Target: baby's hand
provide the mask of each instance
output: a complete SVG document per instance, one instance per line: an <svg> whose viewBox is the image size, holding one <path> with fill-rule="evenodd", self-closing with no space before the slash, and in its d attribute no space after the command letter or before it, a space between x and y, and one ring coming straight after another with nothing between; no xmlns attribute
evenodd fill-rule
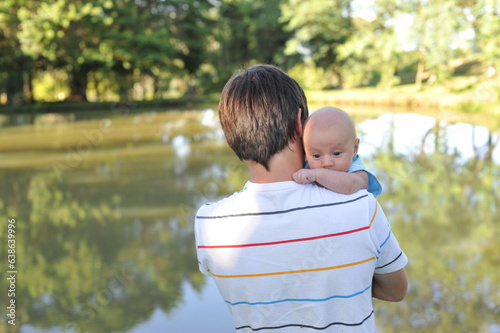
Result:
<svg viewBox="0 0 500 333"><path fill-rule="evenodd" d="M305 184L312 183L316 181L316 175L314 171L315 170L307 169L300 169L299 171L295 172L292 176L295 182L296 182L300 184Z"/></svg>

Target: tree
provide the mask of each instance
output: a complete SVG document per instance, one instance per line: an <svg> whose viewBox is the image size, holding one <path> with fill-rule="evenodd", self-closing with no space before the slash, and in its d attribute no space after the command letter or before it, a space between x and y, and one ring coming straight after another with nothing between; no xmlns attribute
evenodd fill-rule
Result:
<svg viewBox="0 0 500 333"><path fill-rule="evenodd" d="M34 8L20 7L19 16L21 22L19 36L23 52L34 59L41 58L47 59L51 66L64 69L68 72L70 79L71 96L75 99L85 100L89 73L99 71L112 71L120 83L120 95L126 94L133 84L131 77L134 69L149 73L150 68L157 66L165 70L172 61L176 44L172 42L171 26L168 11L160 1L139 1L125 0L119 3L108 0L100 0L93 2L81 0L60 0L52 2L41 2Z"/></svg>
<svg viewBox="0 0 500 333"><path fill-rule="evenodd" d="M99 68L110 56L104 52L100 52L103 29L111 24L109 18L104 16L102 4L109 4L103 0L96 4L79 0L60 0L52 2L40 2L30 8L24 6L19 9L18 15L20 22L20 30L18 34L21 44L22 51L33 59L45 59L52 67L65 69L70 77L71 94L76 99L86 100L87 76L90 71Z"/></svg>
<svg viewBox="0 0 500 333"><path fill-rule="evenodd" d="M389 88L399 83L399 79L395 76L403 51L398 41L394 22L399 13L399 7L392 0L376 0L371 9L374 17L371 21L360 17L352 19L355 30L344 44L339 46L339 58L344 61L344 66L349 70L349 74L351 85L375 84L379 87L384 88Z"/></svg>
<svg viewBox="0 0 500 333"><path fill-rule="evenodd" d="M160 73L165 71L178 72L180 67L175 64L176 54L179 45L173 36L176 22L172 20L172 8L157 0L139 1L126 0L119 4L113 2L112 6L106 9L107 15L113 18L113 23L104 33L103 43L106 45L105 49L110 55L111 59L106 69L111 71L119 82L119 95L123 98L133 86L133 74L134 70L153 77L156 91Z"/></svg>
<svg viewBox="0 0 500 333"><path fill-rule="evenodd" d="M281 13L280 4L285 0L271 1L259 0L255 1L239 0L223 0L217 7L217 19L213 34L213 41L210 46L212 50L208 55L208 61L216 68L218 85L213 88L218 90L236 68L240 68L255 63L267 63L281 66L285 68L289 67L289 58L284 56L285 43L292 34L284 29L285 23L280 21Z"/></svg>
<svg viewBox="0 0 500 333"><path fill-rule="evenodd" d="M480 0L476 1L466 0L462 0L457 2L462 7L464 20L468 23L467 27L472 29L474 33L472 49L476 52L482 53L488 65L493 67L496 70L500 70L500 1L496 0Z"/></svg>
<svg viewBox="0 0 500 333"><path fill-rule="evenodd" d="M171 20L170 26L172 38L176 46L175 53L175 57L182 62L182 69L189 77L189 82L188 93L193 94L196 89L196 82L195 77L202 64L206 62L207 52L207 45L212 34L212 27L215 23L213 19L209 16L210 12L214 5L208 1L189 0L191 1L175 0L177 1L171 1L167 7L165 12Z"/></svg>
<svg viewBox="0 0 500 333"><path fill-rule="evenodd" d="M457 47L453 42L459 40L459 33L463 24L462 17L460 9L453 0L439 0L435 1L417 0L408 0L403 3L403 7L407 14L413 17L412 28L412 32L409 36L408 44L413 44L415 49L419 52L420 56L415 80L417 86L421 86L424 77L424 73L427 69L434 79L430 81L447 79L452 73L451 69L447 65L450 60L454 57Z"/></svg>
<svg viewBox="0 0 500 333"><path fill-rule="evenodd" d="M337 78L337 84L341 89L344 85L344 75L343 66L345 62L339 55L339 47L345 43L354 32L354 27L351 18L352 11L350 0L337 0L328 2L321 0L302 1L300 0L289 0L282 5L282 20L288 22L286 28L293 32L293 38L287 44L286 54L298 54L305 53L312 59L316 66L333 72Z"/></svg>
<svg viewBox="0 0 500 333"><path fill-rule="evenodd" d="M19 19L17 13L19 9L31 5L30 1L26 1L5 0L0 3L0 74L0 82L4 81L4 88L7 95L7 105L14 105L19 104L24 100L31 103L33 100L31 85L31 76L32 68L30 60L21 50L21 44L17 35L19 31Z"/></svg>

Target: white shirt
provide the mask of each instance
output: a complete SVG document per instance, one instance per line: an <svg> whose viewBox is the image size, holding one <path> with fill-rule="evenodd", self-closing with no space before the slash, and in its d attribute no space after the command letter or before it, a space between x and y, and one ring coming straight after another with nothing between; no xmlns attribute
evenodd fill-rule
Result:
<svg viewBox="0 0 500 333"><path fill-rule="evenodd" d="M244 189L216 203L202 206L197 213L195 224L195 232L200 270L214 279L232 314L237 332L298 332L323 330L321 332L375 332L375 326L371 290L373 273L390 273L403 268L408 262L391 230L383 211L371 194L363 190L351 195L341 195L311 184L301 185L291 181L265 184L247 183Z"/></svg>

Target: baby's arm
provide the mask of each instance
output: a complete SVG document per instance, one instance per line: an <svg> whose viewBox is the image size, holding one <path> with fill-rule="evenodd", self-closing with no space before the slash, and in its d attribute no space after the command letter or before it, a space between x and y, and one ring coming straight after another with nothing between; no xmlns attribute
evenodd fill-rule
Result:
<svg viewBox="0 0 500 333"><path fill-rule="evenodd" d="M368 189L368 174L364 171L360 170L355 172L350 173L320 168L317 169L302 169L293 174L293 178L297 183L302 184L312 183L315 182L324 187L332 191L344 194L351 194L356 192L361 189Z"/></svg>

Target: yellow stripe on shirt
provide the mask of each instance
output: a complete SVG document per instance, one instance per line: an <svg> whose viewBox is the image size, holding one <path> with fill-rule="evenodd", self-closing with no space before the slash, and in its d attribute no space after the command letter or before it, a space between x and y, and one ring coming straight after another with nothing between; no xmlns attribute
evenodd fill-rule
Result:
<svg viewBox="0 0 500 333"><path fill-rule="evenodd" d="M369 227L371 228L373 222L376 216L378 207L378 202L375 207L374 213L370 221Z"/></svg>
<svg viewBox="0 0 500 333"><path fill-rule="evenodd" d="M328 267L315 268L311 269L307 269L291 271L275 272L264 273L252 274L228 275L221 275L213 273L208 270L208 271L212 276L222 278L237 278L256 277L291 274L311 272L322 271L337 269L353 266L359 265L376 259L375 256L367 259L356 262L340 265Z"/></svg>

